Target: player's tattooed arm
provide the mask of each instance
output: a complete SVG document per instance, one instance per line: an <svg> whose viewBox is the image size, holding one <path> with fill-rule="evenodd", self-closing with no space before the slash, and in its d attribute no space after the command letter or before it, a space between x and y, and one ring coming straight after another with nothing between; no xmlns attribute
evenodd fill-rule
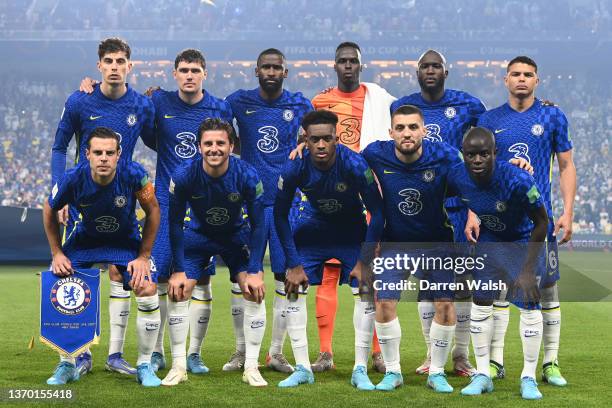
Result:
<svg viewBox="0 0 612 408"><path fill-rule="evenodd" d="M556 237L560 230L563 229L563 235L558 244L563 244L571 240L573 231L573 212L577 181L576 172L576 168L573 159L573 149L565 152L561 152L557 153L557 159L559 164L560 176L560 188L563 201L563 213L555 223L554 234Z"/></svg>
<svg viewBox="0 0 612 408"><path fill-rule="evenodd" d="M86 78L83 78L80 84L79 91L89 94L93 93L94 89L97 84L100 82L89 77L84 77Z"/></svg>
<svg viewBox="0 0 612 408"><path fill-rule="evenodd" d="M517 287L523 290L523 301L530 302L538 302L540 297L536 276L536 267L543 248L547 233L548 221L548 217L544 205L540 205L537 209L529 210L528 215L534 225L528 245L527 250L527 260L517 280Z"/></svg>
<svg viewBox="0 0 612 408"><path fill-rule="evenodd" d="M52 255L52 270L55 275L62 276L67 276L73 273L71 262L64 254L62 250L58 219L56 217L56 212L51 207L47 201L45 201L43 211L43 222L45 231Z"/></svg>
<svg viewBox="0 0 612 408"><path fill-rule="evenodd" d="M154 86L149 87L145 90L144 95L148 97L152 97L153 93L158 90L163 89L159 86Z"/></svg>
<svg viewBox="0 0 612 408"><path fill-rule="evenodd" d="M160 224L160 209L154 193L154 189L151 182L147 181L144 187L135 194L140 204L146 215L141 244L140 245L138 257L128 264L128 271L131 275L131 283L132 288L137 289L143 288L147 284L145 277L151 282L150 267L150 260L152 247Z"/></svg>

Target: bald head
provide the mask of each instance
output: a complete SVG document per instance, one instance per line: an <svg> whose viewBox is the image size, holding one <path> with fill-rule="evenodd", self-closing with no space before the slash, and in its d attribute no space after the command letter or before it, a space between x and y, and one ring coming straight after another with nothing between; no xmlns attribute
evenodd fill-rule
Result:
<svg viewBox="0 0 612 408"><path fill-rule="evenodd" d="M475 182L480 184L487 183L491 178L493 174L495 163L496 149L494 136L490 130L480 127L476 127L469 130L465 135L463 139L462 149L466 167L471 177Z"/></svg>
<svg viewBox="0 0 612 408"><path fill-rule="evenodd" d="M495 139L493 133L488 129L481 127L473 127L465 133L463 140L463 148L465 148L466 144L476 144L482 146L490 147L494 152L495 148Z"/></svg>

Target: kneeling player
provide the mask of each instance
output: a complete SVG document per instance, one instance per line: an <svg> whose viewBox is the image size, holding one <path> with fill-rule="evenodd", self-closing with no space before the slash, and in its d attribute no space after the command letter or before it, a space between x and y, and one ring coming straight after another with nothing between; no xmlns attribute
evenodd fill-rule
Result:
<svg viewBox="0 0 612 408"><path fill-rule="evenodd" d="M485 246L488 260L496 271L503 269L506 281L514 285L515 293L518 289L524 294L508 299L520 308L520 331L523 348L524 364L521 376L521 394L524 399L539 399L543 396L538 390L535 376L543 329L536 273L543 258L540 253L546 234L548 219L544 204L533 178L526 172L508 163L496 160L495 140L493 134L485 128L473 128L466 135L463 142L464 165L457 166L452 170L451 186L466 204L482 221L478 243L497 243ZM477 364L477 373L472 377L469 385L462 390L462 395L476 395L493 391L489 365L491 336L493 320L493 301L496 295L489 290L474 290L471 314L471 336ZM473 269L474 280L482 284L496 279L489 264L484 270Z"/></svg>
<svg viewBox="0 0 612 408"><path fill-rule="evenodd" d="M340 260L342 267L340 284L349 283L349 275L354 278L351 285L356 296L354 312L355 342L355 363L351 383L360 390L371 390L375 388L367 376L367 364L373 332L373 303L360 300L357 284L361 277L360 245L364 242L379 242L383 228L382 201L371 170L363 158L346 147L339 145L336 134L337 116L332 112L321 110L308 113L303 119L302 126L306 133L307 152L303 158L288 162L279 179L274 212L275 223L287 260L286 291L289 296L296 296L297 300L289 302L287 308L287 330L290 337L296 364L295 372L279 383L279 387L292 387L315 381L309 360L306 331L307 311L305 298L307 286L321 284L324 262L333 258ZM289 224L289 213L295 192L299 188L308 198L292 233ZM367 227L364 214L364 206L373 215ZM364 253L361 257L367 264L372 254Z"/></svg>
<svg viewBox="0 0 612 408"><path fill-rule="evenodd" d="M246 343L246 354L243 381L259 387L268 385L258 371L258 357L266 323L262 261L264 253L263 206L263 186L254 168L247 163L229 155L233 148L233 130L230 124L219 119L208 118L202 123L198 131L198 141L202 157L191 160L177 169L170 182L169 230L175 270L169 280L169 308L176 309L176 304L180 304L185 311L194 286L208 266L211 256L220 255L230 270L232 280L240 285L245 301L243 325ZM174 349L185 349L188 326L187 312L182 319L169 319L169 329ZM182 360L173 357L173 367L163 381L163 385L175 385L187 379L184 353ZM183 231L183 227L187 203L191 208L190 219ZM248 211L248 225L243 216L243 205Z"/></svg>
<svg viewBox="0 0 612 408"><path fill-rule="evenodd" d="M43 217L45 230L53 256L52 267L53 273L59 276L71 275L74 269L91 267L95 263L109 263L117 266L123 276L111 276L111 288L122 285L126 289L134 289L138 306L137 322L139 345L139 354L137 364L137 379L143 386L159 386L161 382L156 376L150 365L151 356L160 325L159 306L156 284L156 273L151 271L150 252L159 225L160 213L153 187L144 169L136 162L124 162L118 166L120 153L119 136L110 129L99 127L90 134L86 151L87 162L83 162L67 172L54 186L49 200L45 203ZM60 246L59 224L55 213L68 204L79 210L82 218L64 244ZM46 382L51 385L59 385L80 379L73 357L60 356L60 362L53 375ZM146 213L142 241L135 214L136 199Z"/></svg>

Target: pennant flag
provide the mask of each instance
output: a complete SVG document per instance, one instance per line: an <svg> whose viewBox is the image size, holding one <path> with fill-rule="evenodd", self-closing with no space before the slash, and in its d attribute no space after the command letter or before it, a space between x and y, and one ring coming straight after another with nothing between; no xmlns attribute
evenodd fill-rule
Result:
<svg viewBox="0 0 612 408"><path fill-rule="evenodd" d="M97 344L100 330L100 269L82 269L67 277L58 277L50 271L41 272L40 340L58 352L65 355L77 356L87 349L90 344Z"/></svg>

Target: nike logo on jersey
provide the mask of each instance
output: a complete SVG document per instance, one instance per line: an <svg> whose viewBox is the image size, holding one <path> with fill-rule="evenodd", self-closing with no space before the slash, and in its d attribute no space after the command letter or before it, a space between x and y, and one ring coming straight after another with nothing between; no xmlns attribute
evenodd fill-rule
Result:
<svg viewBox="0 0 612 408"><path fill-rule="evenodd" d="M90 118L89 119L93 121L98 119L102 117L102 115L98 116L96 116L90 115Z"/></svg>
<svg viewBox="0 0 612 408"><path fill-rule="evenodd" d="M328 105L328 109L330 109L330 110L334 108L334 107L338 105L336 104L332 104L334 105Z"/></svg>
<svg viewBox="0 0 612 408"><path fill-rule="evenodd" d="M252 114L256 112L256 110L248 110L248 108L245 112L246 115L248 115Z"/></svg>
<svg viewBox="0 0 612 408"><path fill-rule="evenodd" d="M171 115L166 114L164 116L165 119L170 119L176 117Z"/></svg>
<svg viewBox="0 0 612 408"><path fill-rule="evenodd" d="M198 196L193 196L190 198L195 199L200 199L205 197L204 195L200 195Z"/></svg>
<svg viewBox="0 0 612 408"><path fill-rule="evenodd" d="M465 198L461 198L461 201L465 202L469 202L470 200Z"/></svg>
<svg viewBox="0 0 612 408"><path fill-rule="evenodd" d="M78 205L81 207L88 207L94 205L92 204L86 204L82 203Z"/></svg>
<svg viewBox="0 0 612 408"><path fill-rule="evenodd" d="M497 129L493 132L496 134L500 133L508 129L505 128L503 129Z"/></svg>
<svg viewBox="0 0 612 408"><path fill-rule="evenodd" d="M385 169L383 172L385 174L396 174L396 172L390 171Z"/></svg>

